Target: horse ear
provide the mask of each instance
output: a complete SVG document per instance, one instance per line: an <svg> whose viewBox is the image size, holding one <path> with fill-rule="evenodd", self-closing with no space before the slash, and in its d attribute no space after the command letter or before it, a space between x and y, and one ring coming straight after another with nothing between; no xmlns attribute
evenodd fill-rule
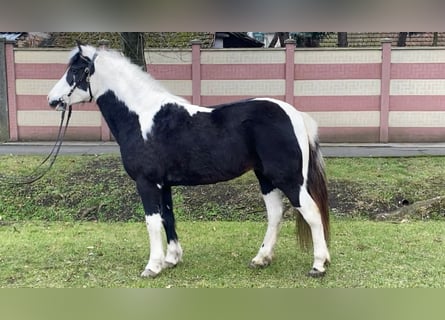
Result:
<svg viewBox="0 0 445 320"><path fill-rule="evenodd" d="M76 43L80 53L82 54L82 47L81 46L83 45L80 40L76 40Z"/></svg>

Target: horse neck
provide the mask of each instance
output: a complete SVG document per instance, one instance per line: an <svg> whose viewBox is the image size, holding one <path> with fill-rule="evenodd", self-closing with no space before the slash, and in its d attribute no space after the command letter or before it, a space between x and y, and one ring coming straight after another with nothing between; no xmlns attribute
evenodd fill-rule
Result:
<svg viewBox="0 0 445 320"><path fill-rule="evenodd" d="M170 93L156 80L147 73L125 59L121 57L117 57L105 51L102 58L102 53L96 61L97 85L97 97L106 92L112 90L121 101L125 102L130 110L137 113L146 112L148 108L156 108L165 101L172 102L186 102L185 100Z"/></svg>
<svg viewBox="0 0 445 320"><path fill-rule="evenodd" d="M95 83L92 83L92 87L96 87L97 94L96 101L102 114L115 138L119 144L125 139L130 136L143 136L151 125L144 123L152 119L163 103L178 101L182 99L169 93L150 76L141 70L125 61L119 61L115 62L105 56L96 68L96 76Z"/></svg>

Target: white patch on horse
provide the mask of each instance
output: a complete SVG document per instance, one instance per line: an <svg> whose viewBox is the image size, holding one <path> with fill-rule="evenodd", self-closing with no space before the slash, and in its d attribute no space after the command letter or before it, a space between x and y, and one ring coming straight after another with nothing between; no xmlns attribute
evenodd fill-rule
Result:
<svg viewBox="0 0 445 320"><path fill-rule="evenodd" d="M213 109L211 108L204 107L191 104L184 104L180 105L183 106L189 114L190 116L194 116L196 113L200 112L204 112L209 113L213 111Z"/></svg>
<svg viewBox="0 0 445 320"><path fill-rule="evenodd" d="M168 267L172 267L176 265L181 261L182 261L182 257L183 251L179 243L179 241L172 240L167 244L167 249L165 261L165 265Z"/></svg>
<svg viewBox="0 0 445 320"><path fill-rule="evenodd" d="M251 264L254 266L266 266L270 264L273 258L273 251L277 240L281 222L283 211L283 207L282 194L280 190L275 189L263 196L267 212L268 220L268 225L266 233L262 244L256 257L252 260Z"/></svg>
<svg viewBox="0 0 445 320"><path fill-rule="evenodd" d="M160 213L150 215L146 215L146 222L147 230L149 235L150 249L150 253L149 260L144 270L141 275L143 277L154 277L161 272L164 267L164 252L161 232L163 224L162 223L162 219Z"/></svg>

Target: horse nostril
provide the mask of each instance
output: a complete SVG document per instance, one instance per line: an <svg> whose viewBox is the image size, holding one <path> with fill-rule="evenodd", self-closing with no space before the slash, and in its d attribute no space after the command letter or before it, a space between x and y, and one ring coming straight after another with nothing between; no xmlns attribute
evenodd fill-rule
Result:
<svg viewBox="0 0 445 320"><path fill-rule="evenodd" d="M57 100L49 100L49 102L48 102L51 107L56 107L59 103L61 101Z"/></svg>

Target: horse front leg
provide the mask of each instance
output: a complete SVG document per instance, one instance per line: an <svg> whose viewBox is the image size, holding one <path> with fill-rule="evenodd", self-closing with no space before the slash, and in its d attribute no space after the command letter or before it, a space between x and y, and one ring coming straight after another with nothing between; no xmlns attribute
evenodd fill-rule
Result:
<svg viewBox="0 0 445 320"><path fill-rule="evenodd" d="M272 261L274 253L274 249L277 239L280 227L283 212L282 195L280 190L275 189L267 194L263 194L264 201L266 206L268 221L268 225L266 233L264 239L260 248L257 255L254 257L250 263L250 267L265 267L269 265Z"/></svg>
<svg viewBox="0 0 445 320"><path fill-rule="evenodd" d="M179 242L177 234L175 228L175 220L173 210L173 206L171 188L170 186L162 186L162 215L164 228L166 233L167 243L167 250L165 260L165 265L168 267L174 267L182 260L182 256L183 252Z"/></svg>
<svg viewBox="0 0 445 320"><path fill-rule="evenodd" d="M161 216L161 189L157 184L149 182L145 179L139 179L136 181L137 189L142 201L145 213L146 226L148 231L150 247L149 260L144 270L141 275L143 277L156 277L162 270L165 266L164 264L165 258L162 237L161 231L163 226L163 220Z"/></svg>

